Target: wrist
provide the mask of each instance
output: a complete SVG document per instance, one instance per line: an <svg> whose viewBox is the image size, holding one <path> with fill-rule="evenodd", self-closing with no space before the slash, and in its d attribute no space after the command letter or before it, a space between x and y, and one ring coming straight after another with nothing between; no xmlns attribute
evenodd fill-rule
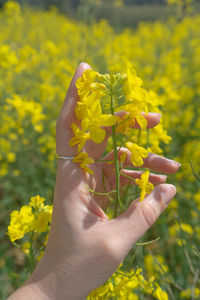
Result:
<svg viewBox="0 0 200 300"><path fill-rule="evenodd" d="M22 286L11 295L7 300L59 300L64 300L68 299L73 300L83 300L87 297L77 296L72 290L70 291L66 292L66 287L62 289L59 289L61 288L55 286L55 282L54 281L53 286L50 287L46 279L39 280L35 283L35 278L30 277L28 281L25 282L23 286Z"/></svg>
<svg viewBox="0 0 200 300"><path fill-rule="evenodd" d="M43 293L41 289L39 288L38 283L34 282L32 282L28 280L8 298L7 300L28 300L26 299L33 300L50 300L50 299L47 294Z"/></svg>
<svg viewBox="0 0 200 300"><path fill-rule="evenodd" d="M67 300L65 299L74 300L84 300L88 295L81 295L82 290L79 285L75 284L77 279L72 277L72 281L69 277L66 269L64 273L63 270L57 271L55 265L52 269L51 262L47 263L43 257L37 266L35 270L28 280L17 290L6 300L59 300Z"/></svg>
<svg viewBox="0 0 200 300"><path fill-rule="evenodd" d="M58 268L52 263L46 261L46 257L43 257L37 266L34 272L29 279L25 285L29 285L32 290L34 289L35 293L38 297L37 299L35 296L34 300L58 300L56 299L63 300L69 299L72 300L84 300L87 295L83 296L82 294L82 290L78 284L78 287L75 283L77 279L72 277L74 276L69 276L70 270L62 269L62 267ZM57 266L60 263L56 263Z"/></svg>

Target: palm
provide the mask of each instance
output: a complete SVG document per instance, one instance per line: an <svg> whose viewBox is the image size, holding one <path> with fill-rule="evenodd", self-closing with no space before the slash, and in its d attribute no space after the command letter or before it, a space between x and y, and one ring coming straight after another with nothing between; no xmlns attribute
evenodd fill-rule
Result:
<svg viewBox="0 0 200 300"><path fill-rule="evenodd" d="M71 128L71 124L74 123L79 124L75 114L75 109L78 98L76 87L76 81L78 77L80 77L85 69L90 68L88 65L83 63L84 64L80 64L73 78L71 83L57 123L56 138L56 148L57 154L67 156L73 157L77 155L77 146L70 147L69 142L73 135ZM105 162L96 161L91 167L95 175L84 174L83 170L78 165L71 162L76 169L77 176L73 178L73 186L75 190L81 182L84 186L85 193L90 196L91 201L96 202L101 208L106 209L109 200L107 196L99 195L88 190L87 186L96 192L101 193L109 192L115 189L115 177L114 164L109 164ZM175 173L178 167L179 166L170 164L168 160L164 158L153 154L150 154L145 160L143 166L158 172L171 173ZM107 136L101 144L96 144L89 140L84 147L83 151L88 153L89 156L96 160L100 159L104 153L107 141ZM149 114L144 117L147 119L147 128L151 128L155 126L159 123L160 118L159 114ZM155 174L150 174L150 180L154 185L166 182L166 176ZM135 179L141 176L141 172L123 169L122 172L126 175ZM128 154L123 167L132 166L130 158L130 153L127 149L123 148L118 152L119 156L125 152ZM122 176L120 178L120 183L121 187L129 182L129 179ZM109 160L113 160L114 158L113 151L103 158ZM111 128L107 127L105 131L110 132ZM139 128L137 121L135 127L135 128Z"/></svg>

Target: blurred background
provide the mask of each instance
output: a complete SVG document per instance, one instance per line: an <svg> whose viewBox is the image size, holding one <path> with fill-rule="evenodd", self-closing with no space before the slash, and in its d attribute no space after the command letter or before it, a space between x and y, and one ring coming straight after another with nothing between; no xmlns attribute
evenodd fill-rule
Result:
<svg viewBox="0 0 200 300"><path fill-rule="evenodd" d="M143 21L145 22L159 20L165 20L171 15L176 15L176 9L167 7L167 0L18 0L17 2L23 5L30 5L34 7L38 7L43 9L47 9L52 6L56 6L60 12L65 14L70 17L89 23L94 21L94 20L98 21L102 19L107 20L117 31L125 27L133 27L137 26L138 22ZM193 5L194 13L198 13L200 10L200 0L194 0ZM187 1L179 1L179 3L183 2L182 9L186 9ZM6 0L0 0L0 6L2 7ZM172 0L171 2L177 2Z"/></svg>
<svg viewBox="0 0 200 300"><path fill-rule="evenodd" d="M27 267L31 252L27 242L30 238L30 234L26 234L24 238L16 240L15 246L10 242L7 231L10 221L10 215L13 210L19 211L21 207L28 204L31 197L38 195L45 197L47 204L52 204L56 173L55 136L56 121L70 82L77 65L82 61L88 62L94 70L103 73L126 71L127 64L132 66L143 80L143 87L148 90L153 108L162 113L161 124L150 131L134 131L133 139L150 151L179 161L182 165L178 174L168 176L167 182L175 184L177 188L177 194L165 212L140 242L155 241L143 246L135 246L125 260L123 267L124 271L134 270L138 267L142 268L146 281L133 290L125 286L124 292L128 294L118 294L114 296L94 299L141 300L161 300L200 299L200 149L200 0L137 0L59 0L30 0L8 1L0 0L0 300L3 300L26 279L30 271ZM38 246L43 246L45 232L32 233ZM159 289L159 293L146 288L152 280ZM41 253L35 252L35 259L41 258ZM166 294L162 294L161 288Z"/></svg>

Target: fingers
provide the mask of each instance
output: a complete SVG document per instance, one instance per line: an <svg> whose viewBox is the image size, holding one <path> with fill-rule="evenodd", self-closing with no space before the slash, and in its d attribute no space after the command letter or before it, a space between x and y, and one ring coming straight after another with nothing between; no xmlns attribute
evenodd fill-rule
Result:
<svg viewBox="0 0 200 300"><path fill-rule="evenodd" d="M106 135L105 138L101 144L96 144L92 141L89 141L87 142L84 150L92 157L95 159L99 159L102 155L104 153L108 137L110 136ZM157 113L148 113L146 116L144 113L140 113L146 118L147 122L147 128L152 128L159 124L160 120L161 114ZM121 118L127 113L123 111L120 111L115 114L115 115L120 117ZM107 133L111 134L112 132L112 128L111 126L109 127L103 127ZM140 125L138 123L136 119L135 120L135 124L133 128L138 129L140 129Z"/></svg>
<svg viewBox="0 0 200 300"><path fill-rule="evenodd" d="M82 62L78 66L70 84L68 91L60 113L59 120L61 123L65 124L65 125L66 128L70 128L72 123L76 120L75 113L75 108L78 100L78 96L77 92L76 83L77 79L82 76L82 73L87 69L91 69L91 67L86 63Z"/></svg>
<svg viewBox="0 0 200 300"><path fill-rule="evenodd" d="M154 127L160 123L161 114L159 113L149 113L146 115L145 113L141 113L141 114L147 121L147 128L150 129L148 128L152 128ZM135 120L135 124L134 128L139 129L141 128L137 121L138 120Z"/></svg>
<svg viewBox="0 0 200 300"><path fill-rule="evenodd" d="M164 157L151 153L149 153L148 157L144 159L144 163L142 167L143 168L148 168L155 171L160 172L166 173L168 174L172 174L178 171L178 170L181 165L181 164L173 160L168 159Z"/></svg>
<svg viewBox="0 0 200 300"><path fill-rule="evenodd" d="M120 178L120 187L121 187L130 183L130 184L134 185L134 179L140 178L143 172L139 171L126 170L124 169L119 173L121 173ZM166 182L167 176L165 175L156 174L150 173L149 177L149 181L154 185L157 185ZM110 178L109 177L108 181L111 187L111 189L114 189L116 184L116 176L114 176ZM125 177L126 176L128 177Z"/></svg>
<svg viewBox="0 0 200 300"><path fill-rule="evenodd" d="M161 184L156 187L152 193L145 197L145 199L140 203L138 199L131 204L127 210L127 211L115 219L111 221L111 230L113 235L122 241L118 243L121 245L121 254L126 255L131 248L139 238L141 238L148 229L153 225L160 215L168 205L176 193L176 189L175 186L168 184Z"/></svg>
<svg viewBox="0 0 200 300"><path fill-rule="evenodd" d="M140 167L143 168L148 168L154 171L160 172L162 173L171 174L177 172L180 166L181 165L177 162L158 155L151 153L149 153L148 157L144 159L144 164ZM131 153L128 149L124 148L121 148L118 152L118 156L120 159L120 156L126 152L126 158L123 167L133 167L131 160ZM104 169L105 173L108 178L112 177L114 173L114 164L109 164L106 162L102 162L102 168ZM114 160L114 151L112 151L107 155L102 159L107 160Z"/></svg>
<svg viewBox="0 0 200 300"><path fill-rule="evenodd" d="M79 77L81 77L84 71L92 68L86 63L81 63L78 67L73 77L71 82L64 102L57 122L57 151L59 155L64 154L69 151L71 154L76 153L77 146L71 147L74 149L66 149L69 148L68 142L73 135L71 131L71 126L72 122L79 123L76 117L75 112L75 108L77 104L78 98L77 90L76 86L76 82ZM89 155L95 159L99 159L102 155L105 149L106 144L108 137L106 134L104 141L100 144L96 144L92 141L88 141L82 151L86 151ZM142 115L146 118L147 122L147 128L151 128L155 126L159 123L160 119L160 114L156 113L150 113L146 115L143 112ZM105 131L108 133L112 131L112 127L104 127ZM122 117L127 113L122 111L115 114ZM140 128L140 127L136 119L134 128ZM70 129L68 132L66 129Z"/></svg>
<svg viewBox="0 0 200 300"><path fill-rule="evenodd" d="M146 115L143 111L141 114L147 121L147 129L152 128L159 124L161 116L161 114L159 113L149 113ZM118 111L120 112L116 112L115 115L121 118L123 118L126 114L128 118L128 113L124 111ZM141 129L141 128L135 117L134 125L133 128L136 129ZM112 127L105 127L103 128L107 131L106 132L111 134L112 132Z"/></svg>

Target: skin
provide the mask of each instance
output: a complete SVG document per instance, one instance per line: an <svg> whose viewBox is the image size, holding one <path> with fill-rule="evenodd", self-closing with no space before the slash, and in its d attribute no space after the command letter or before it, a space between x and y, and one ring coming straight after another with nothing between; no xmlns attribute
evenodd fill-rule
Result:
<svg viewBox="0 0 200 300"><path fill-rule="evenodd" d="M154 223L170 202L176 192L176 188L172 185L165 183L167 176L152 173L149 180L157 186L141 203L138 199L134 200L125 212L113 220L109 220L103 210L107 205L107 197L98 196L89 192L86 185L100 192L104 192L102 185L102 171L105 175L105 182L107 191L113 190L115 181L115 175L113 171L113 166L104 162L95 162L92 166L95 175L85 174L78 165L69 160L58 159L58 163L52 223L45 253L31 276L20 289L10 296L9 300L37 299L44 300L84 299L93 290L105 282L115 271L133 246ZM75 84L78 77L90 66L82 62L78 67L72 80L57 122L56 135L56 148L59 155L76 156L77 147L69 147L69 141L73 134L70 127L72 122L78 123L75 114L75 108L78 98ZM175 173L180 167L179 163L157 155L150 153L144 161L143 167L147 167L155 171L167 174ZM107 138L100 144L95 144L89 140L86 144L84 149L92 158L99 159L104 151ZM149 129L155 126L160 122L160 114L150 113L146 117ZM131 165L130 153L127 149L121 148L119 155L127 151L127 155L124 167ZM122 170L126 174L134 178L139 178L142 173L138 171ZM127 184L127 178L121 176L121 185ZM113 159L113 151L107 155L105 159ZM111 128L105 128L108 133ZM139 128L137 122L135 127Z"/></svg>

